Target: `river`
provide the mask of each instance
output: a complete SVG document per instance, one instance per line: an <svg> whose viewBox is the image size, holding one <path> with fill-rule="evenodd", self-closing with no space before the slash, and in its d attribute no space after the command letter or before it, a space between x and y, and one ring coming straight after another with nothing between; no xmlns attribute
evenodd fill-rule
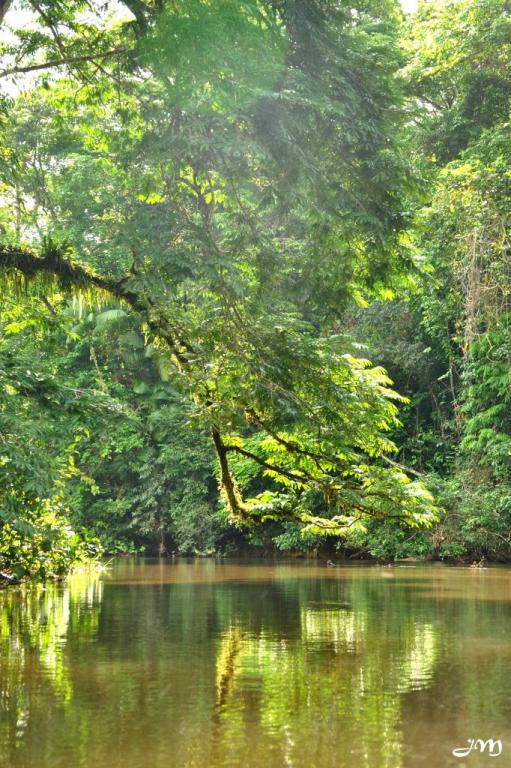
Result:
<svg viewBox="0 0 511 768"><path fill-rule="evenodd" d="M0 768L392 768L511 765L511 568L476 569L429 565L323 567L309 563L166 561L119 558L100 574L76 574L61 584L4 590L0 595ZM466 748L471 738L501 740L502 756L492 759L486 744L464 757L455 757L452 750Z"/></svg>

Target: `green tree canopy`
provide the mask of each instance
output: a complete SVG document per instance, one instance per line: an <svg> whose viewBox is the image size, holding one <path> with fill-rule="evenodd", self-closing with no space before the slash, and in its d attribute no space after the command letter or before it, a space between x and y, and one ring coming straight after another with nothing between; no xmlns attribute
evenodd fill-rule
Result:
<svg viewBox="0 0 511 768"><path fill-rule="evenodd" d="M387 517L413 524L430 521L435 511L430 494L388 456L396 449L388 434L397 423L397 397L385 372L359 357L341 325L342 313L350 302L361 303L398 284L410 262L405 229L408 219L403 199L412 192L411 174L398 138L406 116L398 73L403 58L397 44L401 18L394 1L341 3L328 0L147 2L125 3L132 13L129 21L84 17L82 4L32 3L41 29L18 30L21 46L5 69L41 73L18 97L6 101L3 125L1 185L5 204L0 260L6 287L19 287L25 278L48 299L63 289L81 296L112 296L139 316L155 347L166 351L172 385L191 402L192 417L209 428L218 457L222 490L232 516L243 522L269 517L296 520L313 530L336 533L357 529L368 516ZM256 463L266 478L266 488L253 499L241 499L232 457Z"/></svg>

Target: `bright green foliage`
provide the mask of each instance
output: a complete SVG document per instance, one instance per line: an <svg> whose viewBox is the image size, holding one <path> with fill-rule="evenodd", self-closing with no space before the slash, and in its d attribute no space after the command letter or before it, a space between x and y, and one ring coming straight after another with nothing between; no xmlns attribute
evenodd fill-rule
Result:
<svg viewBox="0 0 511 768"><path fill-rule="evenodd" d="M22 318L3 308L1 411L9 437L3 467L6 504L63 493L74 523L99 534L110 550L167 545L187 551L218 549L242 536L226 523L225 510L252 542L314 549L323 535L352 535L350 546L376 554L457 556L507 553L509 514L510 271L508 250L509 172L509 7L504 0L423 2L404 36L401 15L394 1L338 3L331 0L144 2L126 2L115 22L104 9L84 19L78 4L43 3L37 11L40 27L20 31L21 46L6 68L45 67L18 97L4 104L0 178L2 199L0 261L9 297L17 296L26 277L33 295ZM441 503L453 513L426 533L407 528L433 523L437 509L421 478L405 470L429 471ZM43 345L48 357L27 362Z"/></svg>
<svg viewBox="0 0 511 768"><path fill-rule="evenodd" d="M224 501L233 519L245 525L271 518L297 521L313 532L346 533L363 526L368 516L389 517L414 525L431 522L436 508L424 487L386 459L396 449L388 433L397 423L397 399L383 370L353 356L350 341L334 327L347 304L377 293L402 274L405 258L400 239L406 218L400 201L412 185L398 136L404 117L397 71L402 59L397 43L400 17L393 3L225 2L214 4L203 2L162 4L158 13L146 7L126 29L102 27L98 34L112 46L126 33L130 41L130 64L117 73L100 71L77 91L73 79L52 78L22 94L12 105L4 136L9 160L2 181L17 227L6 231L4 262L10 276L37 272L37 257L27 256L27 246L39 248L45 260L33 289L47 287L49 273L55 273L60 288L80 290L89 283L125 301L165 368L164 379L180 407L187 397L190 420L214 437ZM162 521L174 488L172 417L162 405L148 415L141 404L136 417L147 416L148 432L137 430L125 453L143 488L130 500L116 494L115 514L126 515L131 503L146 530L165 527ZM265 483L253 499L242 499L229 464L235 453L260 466ZM133 391L142 399L152 391L152 382L142 378ZM120 351L137 344L133 328L120 338ZM61 41L73 54L78 25ZM254 453L247 447L254 434L260 436Z"/></svg>
<svg viewBox="0 0 511 768"><path fill-rule="evenodd" d="M97 557L102 551L97 539L89 539L76 533L68 523L69 511L55 500L24 500L24 510L15 520L3 522L0 531L0 565L3 572L11 573L18 579L27 578L39 580L62 577L72 568L78 565L90 565L92 559Z"/></svg>
<svg viewBox="0 0 511 768"><path fill-rule="evenodd" d="M50 315L44 304L28 297L2 316L4 333L0 353L4 397L0 414L3 437L1 499L6 535L11 541L13 524L37 552L38 542L69 533L70 564L78 546L69 526L99 536L107 551L125 551L148 544L154 550L160 541L185 552L215 548L221 543L221 532L227 526L223 517L215 516L217 504L212 447L203 432L189 420L186 408L166 379L164 361L123 309L103 307L80 318L71 304L59 316ZM12 546L3 566L8 567L16 553ZM21 319L30 308L31 321L27 323ZM74 429L80 433L68 444Z"/></svg>
<svg viewBox="0 0 511 768"><path fill-rule="evenodd" d="M511 268L508 245L510 189L509 115L511 91L509 60L509 30L511 22L508 4L500 1L423 3L412 25L412 60L407 69L414 92L430 106L422 113L414 134L427 154L442 168L429 170L430 202L417 216L414 230L416 245L428 270L421 292L407 303L414 313L413 332L419 326L418 340L435 364L427 371L415 369L421 377L420 392L433 405L433 413L444 413L442 421L431 424L427 411L418 405L408 427L423 456L437 475L432 481L439 501L449 512L429 538L429 553L436 556L509 557L511 516L510 497L510 446L509 404L511 360L510 352ZM430 437L436 435L435 462L428 458ZM406 438L404 451L410 450L410 437ZM438 462L439 453L448 459L446 463ZM390 551L400 551L391 544Z"/></svg>
<svg viewBox="0 0 511 768"><path fill-rule="evenodd" d="M509 61L509 6L502 0L478 0L467 2L420 3L418 13L411 17L406 74L415 124L410 127L410 154L416 156L416 176L422 176L424 206L415 213L410 245L423 269L411 284L389 303L373 302L367 310L349 311L357 341L366 345L367 356L386 367L398 390L410 398L402 414L403 425L392 435L400 449L400 461L430 473L429 483L440 505L449 512L427 532L412 532L375 521L350 540L350 546L379 557L419 555L433 557L509 558L510 546L509 466L510 316L511 274L508 245L510 189L509 119L511 88Z"/></svg>
<svg viewBox="0 0 511 768"><path fill-rule="evenodd" d="M407 45L410 59L407 68L414 92L428 108L420 111L418 137L423 141L426 152L442 164L453 159L485 130L508 120L511 85L509 74L511 62L511 10L506 0L440 0L437 2L419 2L418 14L411 20L411 34Z"/></svg>
<svg viewBox="0 0 511 768"><path fill-rule="evenodd" d="M53 364L42 356L33 340L28 348L22 340L30 336L51 341L51 335L45 335L42 313L27 299L15 306L7 307L0 317L2 333L0 339L0 433L2 437L0 448L0 565L5 571L14 568L17 577L28 575L35 577L61 575L87 551L69 525L69 511L66 507L63 495L63 483L76 472L74 460L82 428L76 427L72 416L64 428L59 411L71 395L65 386L58 386L52 379ZM28 307L33 310L28 319L26 313Z"/></svg>
<svg viewBox="0 0 511 768"><path fill-rule="evenodd" d="M466 391L464 409L469 416L465 429L465 435L462 445L469 452L475 454L481 466L490 468L497 478L511 480L511 322L509 314L505 314L500 318L501 324L498 329L484 333L472 344L470 358L466 367L466 376L468 384Z"/></svg>

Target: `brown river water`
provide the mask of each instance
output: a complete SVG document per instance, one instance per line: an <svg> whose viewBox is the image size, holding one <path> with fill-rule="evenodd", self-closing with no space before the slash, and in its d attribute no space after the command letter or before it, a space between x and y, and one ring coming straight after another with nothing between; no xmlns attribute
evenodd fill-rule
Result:
<svg viewBox="0 0 511 768"><path fill-rule="evenodd" d="M0 768L421 768L511 766L511 568L476 569L428 565L323 567L315 564L117 559L102 574L77 574L62 584L4 590L0 595ZM469 739L500 740L501 746L480 743L466 756L455 757L452 750L469 748Z"/></svg>

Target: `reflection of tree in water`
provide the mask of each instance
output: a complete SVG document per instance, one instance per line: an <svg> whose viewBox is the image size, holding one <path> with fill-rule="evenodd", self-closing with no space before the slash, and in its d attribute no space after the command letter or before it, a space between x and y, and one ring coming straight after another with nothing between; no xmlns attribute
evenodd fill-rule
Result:
<svg viewBox="0 0 511 768"><path fill-rule="evenodd" d="M102 590L102 585L97 575L86 573L76 573L63 584L48 583L45 587L37 586L10 590L0 595L0 694L1 700L0 737L0 754L4 757L11 749L21 745L31 716L33 701L44 688L46 696L50 692L55 702L64 707L70 702L74 690L66 657L66 639L71 631L83 643L97 630ZM44 723L40 722L39 727L44 729Z"/></svg>
<svg viewBox="0 0 511 768"><path fill-rule="evenodd" d="M460 703L460 743L464 743L467 721L475 727L488 709L495 724L505 711L508 689L503 671L511 656L505 634L509 610L502 604L450 597L445 590L424 594L424 583L410 575L393 579L377 569L358 577L355 569L345 578L293 577L290 570L273 568L271 577L242 582L153 583L106 581L102 586L89 576L43 590L10 591L0 595L0 767L13 768L201 768L322 767L409 768L411 748L441 731L444 743L454 745L453 722L437 704L458 695ZM419 737L409 735L417 724ZM487 654L489 642L497 655Z"/></svg>
<svg viewBox="0 0 511 768"><path fill-rule="evenodd" d="M277 637L266 631L255 633L244 630L239 622L229 627L222 636L217 657L217 727L214 734L214 751L233 758L244 740L250 740L249 729L262 730L265 738L253 741L263 749L258 759L251 753L251 765L266 764L272 752L276 764L289 765L299 764L301 755L310 753L311 745L315 744L323 764L345 765L356 757L358 765L398 767L401 763L401 693L422 687L430 681L437 657L437 639L432 623L417 624L409 615L399 627L400 640L399 649L388 646L380 631L374 632L369 606L363 604L353 608L335 598L336 587L326 586L327 598L321 607L316 598L300 606L300 632L298 637ZM364 598L370 597L364 587Z"/></svg>
<svg viewBox="0 0 511 768"><path fill-rule="evenodd" d="M142 590L138 584L117 587L107 584L102 605L99 583L87 577L47 589L6 595L1 635L2 657L2 698L9 698L9 720L2 733L2 743L36 742L37 731L54 731L56 740L67 741L97 765L111 765L122 754L128 766L144 765L148 742L158 746L170 728L175 765L229 765L245 754L249 765L291 765L315 745L324 766L335 752L337 766L357 744L381 765L399 765L400 690L416 687L416 681L429 676L434 660L434 636L429 623L414 623L414 609L403 596L388 603L385 590L373 583L293 579L245 584L155 585ZM389 653L388 636L399 627L399 654ZM35 707L41 690L53 690L47 708ZM39 755L41 766L51 766L50 753ZM95 641L80 656L80 646L93 636ZM98 718L97 703L101 702L102 716Z"/></svg>
<svg viewBox="0 0 511 768"><path fill-rule="evenodd" d="M221 641L220 650L216 664L216 686L215 713L222 711L229 700L239 667L239 662L243 647L244 634L240 627L233 625L224 634Z"/></svg>

